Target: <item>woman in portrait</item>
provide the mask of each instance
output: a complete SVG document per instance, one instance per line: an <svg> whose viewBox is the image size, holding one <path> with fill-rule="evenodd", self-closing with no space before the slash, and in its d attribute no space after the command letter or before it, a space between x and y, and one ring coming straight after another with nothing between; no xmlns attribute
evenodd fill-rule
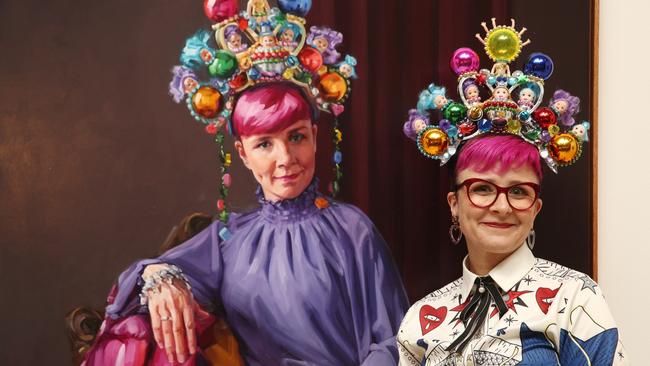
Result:
<svg viewBox="0 0 650 366"><path fill-rule="evenodd" d="M122 365L125 359L134 364L161 365L180 363L188 365L223 364L209 346L216 338L207 330L215 315L224 320L235 335L245 365L395 365L398 359L395 335L407 306L406 295L387 245L368 217L356 207L337 201L319 192L316 172L317 108L341 102L343 95L324 98L309 93L316 88L287 76L283 79L248 79L244 59L236 69L229 69L222 63L214 76L225 78L198 83L193 90L186 90L179 74L171 86L174 98L183 95L194 116L206 124L209 134L227 128L234 138L236 151L259 185L256 194L260 206L251 212L220 214L221 218L196 236L156 258L137 261L121 274L106 309L107 317L93 347L86 357L85 365ZM225 44L210 45L211 54L227 57ZM346 80L336 72L330 80L348 85ZM222 180L226 188L232 184L230 174L224 174ZM243 79L248 83L221 90ZM186 67L200 66L186 63Z"/></svg>

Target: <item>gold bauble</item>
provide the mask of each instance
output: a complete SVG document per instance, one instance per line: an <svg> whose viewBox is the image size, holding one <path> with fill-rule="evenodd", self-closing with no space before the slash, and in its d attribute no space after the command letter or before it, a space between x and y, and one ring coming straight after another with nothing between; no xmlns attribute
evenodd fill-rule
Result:
<svg viewBox="0 0 650 366"><path fill-rule="evenodd" d="M482 108L478 106L474 106L469 110L468 115L471 120L476 121L480 120L483 116L483 110Z"/></svg>
<svg viewBox="0 0 650 366"><path fill-rule="evenodd" d="M201 86L196 92L192 98L192 105L194 110L201 116L208 119L216 117L221 107L221 99L222 97L218 90L210 86Z"/></svg>
<svg viewBox="0 0 650 366"><path fill-rule="evenodd" d="M572 135L568 133L563 133L554 136L548 144L548 151L550 156L561 165L571 164L579 155L580 150L580 146L576 138Z"/></svg>
<svg viewBox="0 0 650 366"><path fill-rule="evenodd" d="M330 72L321 76L319 83L319 89L325 99L331 102L339 101L345 97L347 93L348 86L346 80L339 74L335 72Z"/></svg>
<svg viewBox="0 0 650 366"><path fill-rule="evenodd" d="M420 146L423 152L432 156L440 156L444 154L447 150L449 143L449 139L446 133L442 130L438 128L431 128L422 132L420 139Z"/></svg>

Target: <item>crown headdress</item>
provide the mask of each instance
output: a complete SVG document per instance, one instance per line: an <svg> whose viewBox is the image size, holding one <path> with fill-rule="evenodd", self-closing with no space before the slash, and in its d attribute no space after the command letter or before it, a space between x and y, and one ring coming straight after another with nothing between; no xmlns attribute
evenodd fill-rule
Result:
<svg viewBox="0 0 650 366"><path fill-rule="evenodd" d="M222 175L220 189L221 198L217 203L221 220L225 222L228 218L225 202L232 179L228 171L232 156L223 150L224 129L233 134L231 116L239 95L253 86L267 83L288 82L299 86L315 108L338 115L344 111L343 104L351 92L350 79L356 77L355 69L356 61L351 55L342 58L335 48L343 39L340 33L324 27L311 27L309 33L305 28L305 15L310 10L311 1L297 1L279 0L279 9L270 7L267 0L249 0L246 10L238 13L238 0L207 0L204 7L207 16L215 22L210 31L200 30L188 39L180 57L181 65L173 68L174 77L170 85L170 93L176 102L184 101L193 117L204 124L207 132L214 135L219 147ZM339 189L342 155L340 150L341 132L336 118L333 134L334 148L335 179L330 186L331 193L335 196Z"/></svg>
<svg viewBox="0 0 650 366"><path fill-rule="evenodd" d="M475 34L485 48L486 54L494 63L491 69L479 69L480 63L477 53L467 47L459 48L454 52L450 61L451 68L458 76L457 90L460 97L460 103L446 98L446 88L432 84L420 93L417 108L410 111L408 120L404 125L404 134L415 140L421 153L429 158L440 160L442 166L454 155L461 143L487 133L514 134L537 147L541 157L553 171L557 173L557 167L572 165L581 155L583 142L588 140L589 121L576 124L573 115L579 111L579 99L562 90L555 91L548 107L541 107L544 95L544 82L552 75L554 65L550 57L542 53L532 53L522 69L511 72L509 64L517 58L523 47L529 44L530 40L523 41L522 36L526 29L517 30L513 19L510 26L498 25L492 17L492 29L482 22L486 35ZM435 110L440 111L442 118L435 123L429 113ZM489 96L484 102L481 96L481 91Z"/></svg>

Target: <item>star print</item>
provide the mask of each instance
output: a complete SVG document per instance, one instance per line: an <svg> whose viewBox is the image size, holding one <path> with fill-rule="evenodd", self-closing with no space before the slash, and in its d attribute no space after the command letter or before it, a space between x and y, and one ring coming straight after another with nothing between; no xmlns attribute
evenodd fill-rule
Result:
<svg viewBox="0 0 650 366"><path fill-rule="evenodd" d="M455 338L460 332L458 330L454 330L454 332L450 335Z"/></svg>
<svg viewBox="0 0 650 366"><path fill-rule="evenodd" d="M516 321L512 315L511 313L505 320L504 318L505 322L507 322L509 326L513 324L512 323Z"/></svg>
<svg viewBox="0 0 650 366"><path fill-rule="evenodd" d="M508 309L512 310L517 314L516 305L527 307L526 303L519 297L525 294L533 292L531 291L508 291L504 296L503 294L503 299ZM495 306L495 308L490 315L490 318L498 313L498 310Z"/></svg>
<svg viewBox="0 0 650 366"><path fill-rule="evenodd" d="M577 279L583 280L583 284L581 290L588 289L589 289L595 294L596 294L595 287L596 289L597 285L591 278L586 275L583 275Z"/></svg>
<svg viewBox="0 0 650 366"><path fill-rule="evenodd" d="M528 275L522 280L528 285L530 285L531 282L535 282L537 280L533 279L530 275Z"/></svg>
<svg viewBox="0 0 650 366"><path fill-rule="evenodd" d="M624 356L622 352L618 352L618 355L621 360L622 358L623 360Z"/></svg>

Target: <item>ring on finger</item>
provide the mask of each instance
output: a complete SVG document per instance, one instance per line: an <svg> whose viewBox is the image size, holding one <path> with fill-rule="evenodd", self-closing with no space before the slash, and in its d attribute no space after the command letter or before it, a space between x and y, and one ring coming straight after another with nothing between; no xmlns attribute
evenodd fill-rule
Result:
<svg viewBox="0 0 650 366"><path fill-rule="evenodd" d="M170 316L162 316L160 317L161 321L167 321L172 320L172 317Z"/></svg>

